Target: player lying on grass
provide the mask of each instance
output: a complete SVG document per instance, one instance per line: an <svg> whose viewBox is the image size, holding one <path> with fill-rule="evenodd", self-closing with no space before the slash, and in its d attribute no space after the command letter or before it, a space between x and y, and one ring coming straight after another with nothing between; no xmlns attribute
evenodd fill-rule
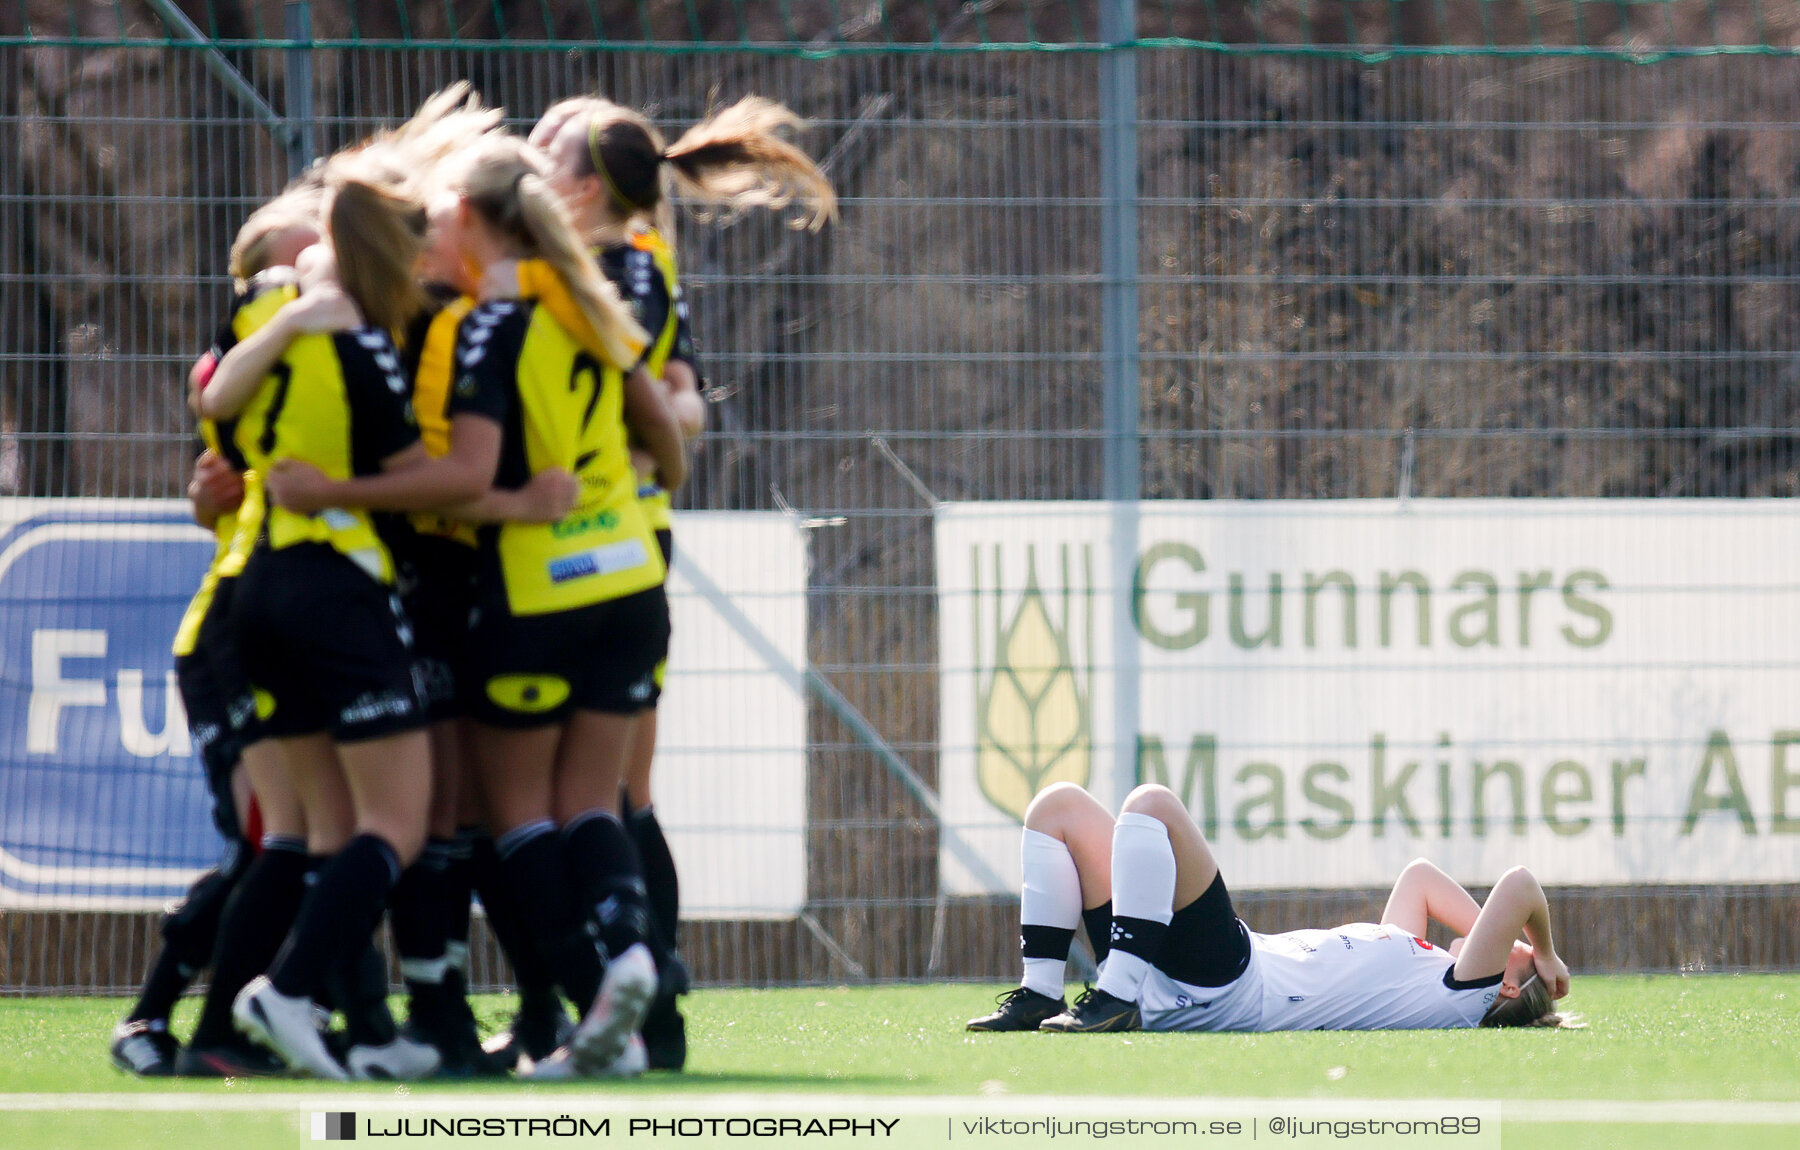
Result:
<svg viewBox="0 0 1800 1150"><path fill-rule="evenodd" d="M1406 866L1394 886L1379 924L1356 923L1331 929L1258 935L1237 918L1218 865L1200 829L1173 792L1159 785L1143 785L1129 794L1116 821L1085 789L1062 782L1039 793L1026 813L1023 847L1022 942L1025 971L1022 987L1002 997L996 1013L969 1021L970 1030L1124 1031L1136 1029L1242 1031L1457 1028L1561 1024L1553 1003L1569 992L1569 968L1555 953L1545 893L1523 866L1504 873L1482 906L1444 872L1422 858ZM1097 984L1067 1008L1062 999L1065 964L1077 923L1086 918L1103 962ZM1447 951L1424 941L1428 921L1438 921L1459 936Z"/></svg>

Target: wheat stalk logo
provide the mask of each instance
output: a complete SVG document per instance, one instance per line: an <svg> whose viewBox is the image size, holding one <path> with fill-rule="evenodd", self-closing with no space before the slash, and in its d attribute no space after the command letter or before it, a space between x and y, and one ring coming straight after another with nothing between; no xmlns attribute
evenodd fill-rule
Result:
<svg viewBox="0 0 1800 1150"><path fill-rule="evenodd" d="M1071 623L1074 611L1069 545L1061 546L1060 628L1051 617L1050 604L1038 581L1036 545L1026 545L1026 586L1009 621L1002 625L1004 588L999 547L993 553L992 623L994 631L991 665L982 667L982 576L979 548L971 548L974 566L977 702L977 776L982 792L995 807L1022 822L1030 799L1052 782L1067 781L1086 786L1091 774L1090 667L1085 678L1078 674L1071 644ZM1090 547L1082 547L1084 632L1084 655L1091 657L1092 600L1092 556Z"/></svg>

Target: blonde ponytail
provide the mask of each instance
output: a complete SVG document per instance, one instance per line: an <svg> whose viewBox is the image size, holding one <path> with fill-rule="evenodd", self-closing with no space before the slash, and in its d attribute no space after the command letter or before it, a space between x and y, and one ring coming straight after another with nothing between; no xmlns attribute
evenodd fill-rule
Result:
<svg viewBox="0 0 1800 1150"><path fill-rule="evenodd" d="M551 110L586 131L587 147L577 175L595 175L601 180L616 211L628 219L640 213L651 214L660 230L667 231L668 183L690 200L734 214L753 208L782 209L793 203L802 208L794 224L815 231L837 215L836 196L828 179L814 161L779 133L806 126L801 118L779 103L752 95L704 119L668 147L653 124L640 113L592 96L563 101Z"/></svg>
<svg viewBox="0 0 1800 1150"><path fill-rule="evenodd" d="M426 304L414 272L423 247L425 228L424 210L418 201L361 172L353 160L339 159L328 165L326 225L336 257L338 280L346 294L354 301L368 324L396 334Z"/></svg>
<svg viewBox="0 0 1800 1150"><path fill-rule="evenodd" d="M612 284L600 275L571 219L542 174L536 155L524 142L512 137L490 136L457 157L459 170L449 182L487 222L519 244L528 256L542 259L566 286L597 339L607 361L623 370L635 365L650 340Z"/></svg>
<svg viewBox="0 0 1800 1150"><path fill-rule="evenodd" d="M663 158L675 175L676 186L685 196L738 213L753 207L780 209L795 203L804 210L794 220L795 226L815 231L837 216L835 191L821 169L801 150L776 133L781 129L800 129L806 122L783 105L752 95L720 111L691 128L664 152Z"/></svg>

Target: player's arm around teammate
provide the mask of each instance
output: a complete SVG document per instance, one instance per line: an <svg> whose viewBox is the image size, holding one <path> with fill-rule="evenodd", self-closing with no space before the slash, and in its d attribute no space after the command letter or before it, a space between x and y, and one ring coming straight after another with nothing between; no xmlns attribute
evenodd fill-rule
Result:
<svg viewBox="0 0 1800 1150"><path fill-rule="evenodd" d="M540 172L541 161L520 141L489 141L449 165L444 192L431 201L432 226L456 245L481 304L463 323L452 409L486 416L504 430L495 487L516 490L546 466L572 471L582 495L574 512L555 525L506 523L487 529L470 663L475 755L506 894L525 919L564 992L586 1015L571 1052L548 1065L598 1073L618 1062L656 986L647 948L641 877L615 814L630 717L654 695L653 669L666 650L668 627L661 557L637 501L626 445L626 425L654 452L661 480L677 486L686 471L681 435L648 373L635 369L647 339L611 288L602 281ZM546 307L522 296L521 265L535 261L580 314L574 333ZM611 959L603 984L586 918L593 917Z"/></svg>
<svg viewBox="0 0 1800 1150"><path fill-rule="evenodd" d="M170 1012L192 978L211 964L231 895L254 865L258 845L250 841L250 785L243 760L249 716L243 703L249 689L236 672L235 647L224 624L240 555L233 550L246 490L241 460L227 458L227 430L204 418L198 427L204 447L196 459L189 494L196 522L217 535L215 555L179 626L173 644L177 682L193 742L214 801L213 819L227 845L219 863L200 877L160 926L164 945L153 961L137 1004L115 1031L111 1051L115 1065L135 1074L157 1076L192 1072L196 1043L184 1052L168 1030ZM240 230L233 247L230 269L239 293L213 347L200 357L189 374L190 395L206 384L222 350L263 320L274 302L259 297L285 289L262 272L289 268L298 251L317 240L316 205L287 194L255 211ZM295 843L283 822L284 795L268 795L278 847ZM221 1034L232 1038L227 1014Z"/></svg>
<svg viewBox="0 0 1800 1150"><path fill-rule="evenodd" d="M670 238L669 184L677 181L694 201L734 211L753 206L782 206L797 198L806 203L803 222L816 228L834 213L831 186L810 158L776 133L799 122L788 110L764 100L748 99L697 125L670 146L644 115L596 97L578 97L552 106L533 130L530 140L549 160L551 183L606 274L652 338L644 365L657 380L687 442L703 432L706 420L693 339ZM679 887L674 861L653 805L651 782L657 731L657 709L648 705L634 719L625 778L624 822L642 860L664 989L645 1024L644 1035L651 1067L679 1069L685 1061L685 1026L673 998L686 990L686 970L675 954L679 925ZM640 501L668 564L674 554L670 492L655 483L649 454L634 447Z"/></svg>
<svg viewBox="0 0 1800 1150"><path fill-rule="evenodd" d="M393 561L367 514L340 508L311 516L271 507L233 608L249 674L265 700L265 724L315 821L348 821L353 833L324 866L275 965L238 996L238 1024L294 1067L325 1077L345 1078L312 1024L312 1006L328 977L369 940L395 879L421 848L431 788L425 712L413 676L407 629L393 592ZM423 505L457 504L478 492L465 473L428 459L418 437L391 336L418 308L413 271L424 235L421 205L342 164L331 169L325 214L337 281L358 308L363 326L295 341L239 421L237 440L258 469L286 458L306 459L340 476L381 471L405 474L405 495Z"/></svg>

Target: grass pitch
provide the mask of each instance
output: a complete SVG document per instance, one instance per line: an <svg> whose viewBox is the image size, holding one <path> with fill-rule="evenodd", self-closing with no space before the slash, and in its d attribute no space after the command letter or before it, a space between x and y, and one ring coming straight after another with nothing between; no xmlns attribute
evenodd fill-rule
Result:
<svg viewBox="0 0 1800 1150"><path fill-rule="evenodd" d="M1580 977L1566 1005L1588 1024L1580 1030L1128 1035L969 1034L961 1023L986 1010L1000 986L955 985L702 991L685 1001L692 1053L687 1072L613 1084L532 1085L513 1082L332 1085L300 1081L207 1082L133 1079L113 1071L105 1056L109 1030L126 1003L100 999L0 999L0 1144L18 1148L108 1146L296 1146L293 1114L218 1109L223 1106L295 1106L283 1096L332 1094L347 1107L392 1101L400 1091L412 1103L479 1100L556 1105L558 1099L679 1107L726 1095L782 1098L802 1109L821 1095L878 1098L898 1107L965 1098L971 1111L1023 1098L1073 1105L1105 1099L1358 1101L1412 1099L1500 1099L1508 1145L1657 1146L1714 1144L1728 1121L1731 1146L1800 1146L1800 976ZM510 1003L496 997L477 1004L485 1023L502 1024ZM175 1023L179 1034L191 1026L191 1004Z"/></svg>

